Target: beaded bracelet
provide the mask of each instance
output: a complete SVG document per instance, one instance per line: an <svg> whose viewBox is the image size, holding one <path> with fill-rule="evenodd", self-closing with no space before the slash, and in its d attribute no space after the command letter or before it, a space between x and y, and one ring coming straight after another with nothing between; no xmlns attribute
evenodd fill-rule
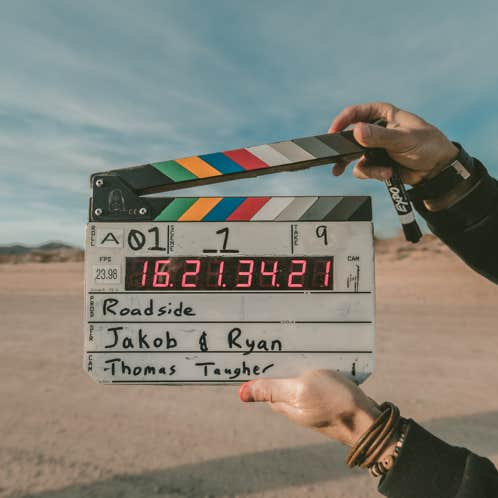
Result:
<svg viewBox="0 0 498 498"><path fill-rule="evenodd" d="M369 472L373 477L377 477L384 476L394 465L395 459L398 457L402 447L406 438L407 429L408 425L406 420L403 421L400 431L400 436L395 446L393 455L388 455L381 459L381 460L374 463L369 467Z"/></svg>

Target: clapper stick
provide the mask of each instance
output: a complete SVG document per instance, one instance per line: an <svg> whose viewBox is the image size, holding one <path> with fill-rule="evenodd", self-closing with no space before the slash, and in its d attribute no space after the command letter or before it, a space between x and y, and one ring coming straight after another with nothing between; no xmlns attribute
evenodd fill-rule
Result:
<svg viewBox="0 0 498 498"><path fill-rule="evenodd" d="M91 179L93 190L89 215L90 221L170 221L179 219L188 208L191 213L196 212L194 202L204 204L202 209L196 210L205 217L210 212L210 221L216 221L215 215L205 208L206 198L171 198L143 197L148 194L163 192L280 172L294 171L345 160L354 160L366 154L380 164L379 159L393 167L393 177L385 183L403 227L406 239L416 243L421 235L409 201L395 165L385 151L364 148L354 138L351 130L338 133L319 135L261 145L146 164L94 174ZM240 206L235 198L224 198L223 220L230 216L229 210L236 211Z"/></svg>

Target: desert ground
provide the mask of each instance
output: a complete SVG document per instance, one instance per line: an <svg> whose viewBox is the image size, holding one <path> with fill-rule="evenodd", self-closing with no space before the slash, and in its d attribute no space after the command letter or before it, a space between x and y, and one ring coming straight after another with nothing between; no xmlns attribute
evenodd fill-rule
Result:
<svg viewBox="0 0 498 498"><path fill-rule="evenodd" d="M81 262L0 264L0 497L86 497L111 498L252 496L257 497L377 497L376 482L364 472L348 470L344 464L346 449L312 431L297 427L274 413L265 405L242 405L238 399L236 387L101 386L93 382L82 369L83 276ZM376 259L377 301L377 370L364 386L369 395L381 402L386 399L397 402L404 416L413 418L452 444L465 446L498 462L498 324L498 287L474 273L433 239L414 250L398 240L379 244Z"/></svg>

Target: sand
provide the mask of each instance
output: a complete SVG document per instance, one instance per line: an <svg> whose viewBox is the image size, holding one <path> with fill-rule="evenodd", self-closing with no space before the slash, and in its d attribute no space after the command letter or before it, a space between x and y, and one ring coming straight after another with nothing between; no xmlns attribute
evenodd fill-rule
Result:
<svg viewBox="0 0 498 498"><path fill-rule="evenodd" d="M344 467L345 448L309 430L295 426L263 405L241 405L235 387L196 387L102 386L94 383L82 370L83 285L81 263L0 264L0 497L84 497L115 498L236 496L281 497L379 497L375 481L363 472L353 472ZM405 416L412 417L452 444L464 445L498 463L498 415L497 374L498 328L498 288L467 268L460 260L435 243L424 250L406 251L398 242L379 247L377 262L378 357L376 373L363 385L368 394L380 401L387 399L395 401Z"/></svg>

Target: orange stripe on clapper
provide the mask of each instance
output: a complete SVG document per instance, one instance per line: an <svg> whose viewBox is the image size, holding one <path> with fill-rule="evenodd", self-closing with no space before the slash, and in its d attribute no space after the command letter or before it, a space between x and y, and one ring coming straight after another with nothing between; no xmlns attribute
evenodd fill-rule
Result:
<svg viewBox="0 0 498 498"><path fill-rule="evenodd" d="M216 169L206 162L201 159L197 156L188 157L174 160L180 164L186 169L199 178L203 178L222 175L222 173Z"/></svg>
<svg viewBox="0 0 498 498"><path fill-rule="evenodd" d="M186 211L178 219L178 221L201 221L207 213L209 213L222 199L222 197L211 197L207 198L200 198Z"/></svg>

